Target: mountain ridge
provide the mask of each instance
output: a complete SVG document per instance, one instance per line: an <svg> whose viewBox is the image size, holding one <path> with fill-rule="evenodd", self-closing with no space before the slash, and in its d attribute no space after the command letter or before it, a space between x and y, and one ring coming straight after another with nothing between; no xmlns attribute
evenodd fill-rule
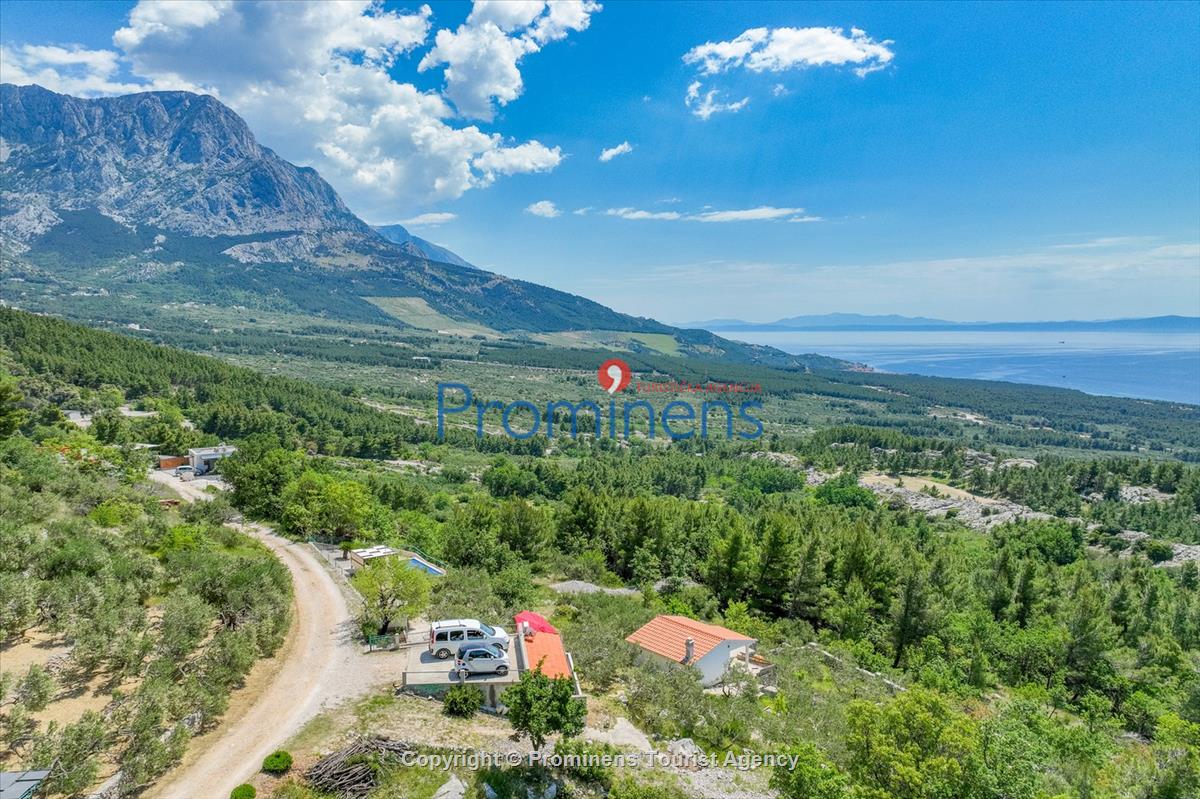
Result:
<svg viewBox="0 0 1200 799"><path fill-rule="evenodd" d="M890 331L933 332L937 331L1090 332L1200 332L1200 317L1169 315L1101 320L1053 320L1025 322L959 322L921 317L908 317L896 315L835 314L788 317L771 322L759 323L736 319L722 319L682 323L687 327L696 327L716 332L787 332L844 331L849 332Z"/></svg>
<svg viewBox="0 0 1200 799"><path fill-rule="evenodd" d="M651 319L623 314L586 298L453 262L457 255L408 234L410 247L393 243L354 214L316 170L291 164L260 144L242 118L213 97L185 92L150 92L92 99L74 98L33 85L0 84L0 274L0 299L14 306L96 320L128 317L133 306L155 311L176 302L273 313L281 311L321 318L439 332L437 319L462 320L498 333L621 332L642 335L620 339L620 346L654 349L657 334L671 339L664 347L681 354L793 368L828 367L830 359L790 355L774 348L731 341L704 330L682 330Z"/></svg>
<svg viewBox="0 0 1200 799"><path fill-rule="evenodd" d="M460 266L475 268L473 265L449 249L412 234L402 225L397 223L388 225L375 225L374 229L387 240L399 246L414 255L434 261Z"/></svg>

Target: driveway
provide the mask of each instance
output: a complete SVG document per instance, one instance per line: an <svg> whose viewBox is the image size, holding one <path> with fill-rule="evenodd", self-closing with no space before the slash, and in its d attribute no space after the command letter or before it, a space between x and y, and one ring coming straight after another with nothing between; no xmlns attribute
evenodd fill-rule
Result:
<svg viewBox="0 0 1200 799"><path fill-rule="evenodd" d="M284 539L262 524L230 525L263 542L290 571L294 590L292 626L284 643L274 656L256 663L242 687L231 695L230 709L217 726L192 742L181 764L159 780L144 795L153 799L187 799L228 796L234 787L249 780L260 769L263 758L279 747L320 711L373 690L386 690L402 669L396 658L363 654L354 619L354 605L309 545ZM178 489L178 479L170 487Z"/></svg>

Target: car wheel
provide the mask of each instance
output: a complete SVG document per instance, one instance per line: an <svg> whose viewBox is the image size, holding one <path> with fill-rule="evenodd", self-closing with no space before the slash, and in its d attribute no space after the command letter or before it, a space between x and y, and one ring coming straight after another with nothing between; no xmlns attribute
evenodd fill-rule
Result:
<svg viewBox="0 0 1200 799"><path fill-rule="evenodd" d="M500 676L504 676L508 673L509 667L501 665L496 670L496 674Z"/></svg>
<svg viewBox="0 0 1200 799"><path fill-rule="evenodd" d="M451 653L449 649L443 649L436 650L435 655L438 659L444 660L450 657Z"/></svg>

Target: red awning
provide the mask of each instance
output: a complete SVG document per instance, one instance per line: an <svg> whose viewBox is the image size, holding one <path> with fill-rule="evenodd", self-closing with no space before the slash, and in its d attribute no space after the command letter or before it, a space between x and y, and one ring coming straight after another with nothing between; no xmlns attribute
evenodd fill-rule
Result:
<svg viewBox="0 0 1200 799"><path fill-rule="evenodd" d="M523 611L515 615L514 619L517 625L519 634L523 623L527 623L531 629L537 632L544 632L558 634L556 628L549 623L542 615L531 611Z"/></svg>

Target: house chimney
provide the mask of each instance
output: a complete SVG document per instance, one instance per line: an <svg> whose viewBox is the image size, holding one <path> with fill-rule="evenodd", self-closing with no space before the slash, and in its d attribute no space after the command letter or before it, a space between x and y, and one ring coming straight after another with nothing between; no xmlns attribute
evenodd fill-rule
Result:
<svg viewBox="0 0 1200 799"><path fill-rule="evenodd" d="M688 638L685 643L685 656L683 662L685 664L689 664L693 661L695 654L695 640L692 638Z"/></svg>

